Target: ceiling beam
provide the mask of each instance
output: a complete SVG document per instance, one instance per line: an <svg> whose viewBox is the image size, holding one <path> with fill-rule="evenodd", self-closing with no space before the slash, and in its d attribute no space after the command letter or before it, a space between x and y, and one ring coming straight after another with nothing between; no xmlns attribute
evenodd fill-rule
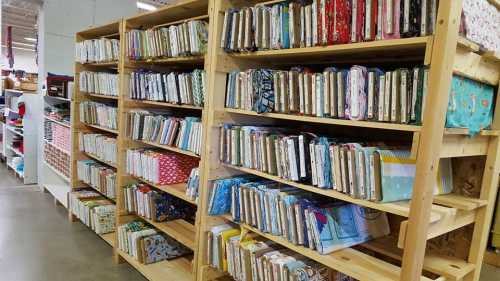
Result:
<svg viewBox="0 0 500 281"><path fill-rule="evenodd" d="M38 8L35 9L37 10L21 7L7 4L3 4L2 7L6 13L4 14L12 13L23 14L36 16L38 13Z"/></svg>
<svg viewBox="0 0 500 281"><path fill-rule="evenodd" d="M26 3L33 4L40 6L42 5L44 1L42 0L23 0L21 1ZM5 0L3 1L7 4L11 4L16 2L18 1L13 1Z"/></svg>

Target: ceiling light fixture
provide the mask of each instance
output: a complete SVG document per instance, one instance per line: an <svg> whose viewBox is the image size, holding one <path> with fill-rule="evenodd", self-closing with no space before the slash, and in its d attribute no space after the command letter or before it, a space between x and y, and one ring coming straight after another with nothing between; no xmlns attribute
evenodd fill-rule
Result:
<svg viewBox="0 0 500 281"><path fill-rule="evenodd" d="M38 41L37 40L36 38L25 37L24 40L34 42Z"/></svg>
<svg viewBox="0 0 500 281"><path fill-rule="evenodd" d="M35 50L33 49L25 48L21 47L17 47L13 46L12 49L24 50L26 51L35 52ZM2 48L7 48L7 47L6 45L2 45Z"/></svg>
<svg viewBox="0 0 500 281"><path fill-rule="evenodd" d="M153 6L153 5L138 1L137 2L137 8L149 11L153 11L157 10L157 7Z"/></svg>
<svg viewBox="0 0 500 281"><path fill-rule="evenodd" d="M13 41L12 43L16 45L18 45L30 47L35 47L35 44L31 44L19 42Z"/></svg>

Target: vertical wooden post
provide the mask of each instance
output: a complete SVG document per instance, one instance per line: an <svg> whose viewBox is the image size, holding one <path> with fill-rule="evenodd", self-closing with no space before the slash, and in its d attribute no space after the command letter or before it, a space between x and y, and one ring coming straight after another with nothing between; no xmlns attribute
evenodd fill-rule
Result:
<svg viewBox="0 0 500 281"><path fill-rule="evenodd" d="M433 189L440 158L440 149L442 144L447 106L453 70L453 63L458 37L462 0L440 0L437 21L432 51L429 83L424 115L424 124L421 133L413 195L411 202L410 213L402 265L400 281L420 281L427 241L426 239L429 226L430 211L433 199Z"/></svg>
<svg viewBox="0 0 500 281"><path fill-rule="evenodd" d="M477 210L476 219L471 246L469 253L468 261L475 265L475 269L463 279L466 281L475 281L479 280L481 270L490 230L498 189L500 165L500 136L493 136L490 140L482 181L480 199L487 200L487 205L483 208ZM500 98L499 100L500 89L497 90L497 99L494 119L491 128L496 130L500 129Z"/></svg>
<svg viewBox="0 0 500 281"><path fill-rule="evenodd" d="M122 189L124 185L126 153L126 146L124 137L126 128L125 127L126 123L123 117L126 111L124 107L124 99L127 94L125 91L126 87L125 64L125 37L126 27L125 20L119 20L119 28L120 48L118 64L119 86L117 106L118 108L118 124L117 145L117 172L117 180L115 190L116 195L115 222L116 229L115 234L115 244L113 250L113 259L115 263L123 263L124 259L118 254L118 233L117 229L122 223L121 218L124 205L124 199L122 195Z"/></svg>
<svg viewBox="0 0 500 281"><path fill-rule="evenodd" d="M223 95L223 92L216 92L222 86L216 84L221 81L216 80L216 67L217 57L220 50L219 45L222 26L221 22L222 18L219 12L224 1L209 0L208 12L209 18L209 35L207 51L205 58L205 67L207 78L207 89L203 114L203 130L204 140L202 148L202 163L207 163L200 166L200 181L198 207L197 220L199 221L197 237L197 253L196 260L198 271L195 280L202 281L211 279L210 275L213 271L209 267L205 265L205 253L207 253L206 245L205 232L208 227L210 219L207 215L207 206L204 204L208 202L210 179L210 166L216 164L212 161L216 156L216 151L212 148L217 147L216 142L218 132L214 129L215 123L215 110L217 106L216 101L217 96Z"/></svg>

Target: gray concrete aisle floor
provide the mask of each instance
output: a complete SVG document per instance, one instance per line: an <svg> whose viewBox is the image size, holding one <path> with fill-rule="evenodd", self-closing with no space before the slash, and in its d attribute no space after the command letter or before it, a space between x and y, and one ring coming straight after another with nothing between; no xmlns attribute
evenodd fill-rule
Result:
<svg viewBox="0 0 500 281"><path fill-rule="evenodd" d="M70 223L67 218L67 213L63 206L55 206L53 198L50 194L43 193L37 186L23 186L13 175L12 171L7 171L4 164L0 162L0 281L129 281L145 281L146 279L127 263L117 265L113 263L111 247L84 225L79 222Z"/></svg>
<svg viewBox="0 0 500 281"><path fill-rule="evenodd" d="M36 186L24 186L6 169L4 164L0 162L0 281L147 281L138 272L126 263L117 265L112 262L112 252L110 246L80 222L70 223L67 218L67 212L63 207L54 205L53 197L49 194L44 193ZM499 281L500 268L484 265L480 281Z"/></svg>

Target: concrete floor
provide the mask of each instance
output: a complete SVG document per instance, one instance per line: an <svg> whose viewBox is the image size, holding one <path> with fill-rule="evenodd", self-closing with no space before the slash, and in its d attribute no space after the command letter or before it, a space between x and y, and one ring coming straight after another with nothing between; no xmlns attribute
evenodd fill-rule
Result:
<svg viewBox="0 0 500 281"><path fill-rule="evenodd" d="M115 266L112 260L112 252L110 246L80 222L69 223L66 210L62 206L55 207L52 195L41 192L37 186L23 186L21 182L14 178L12 173L6 170L5 165L0 162L0 281L146 281L141 274L126 263ZM485 265L483 269L480 281L500 281L500 268Z"/></svg>
<svg viewBox="0 0 500 281"><path fill-rule="evenodd" d="M14 177L12 171L7 171L4 164L0 162L0 281L119 281L147 281L137 271L126 263L118 265L113 264L111 247L94 233L81 223L70 223L67 218L67 213L64 207L54 205L53 197L49 194L43 193L37 186L24 186Z"/></svg>

